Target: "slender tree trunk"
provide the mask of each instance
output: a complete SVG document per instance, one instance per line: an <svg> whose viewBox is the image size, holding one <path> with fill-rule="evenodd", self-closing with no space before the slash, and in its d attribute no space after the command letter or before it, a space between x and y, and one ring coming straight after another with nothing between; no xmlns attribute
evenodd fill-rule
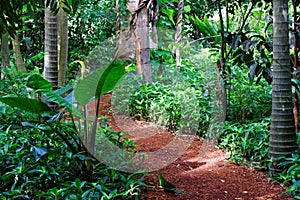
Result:
<svg viewBox="0 0 300 200"><path fill-rule="evenodd" d="M229 0L226 0L226 15L225 13L226 17L225 15L226 27L226 32L230 31L229 30Z"/></svg>
<svg viewBox="0 0 300 200"><path fill-rule="evenodd" d="M45 9L45 46L44 67L44 73L45 79L49 81L53 86L54 89L56 89L58 85L58 56L57 35L57 16L52 13L49 7Z"/></svg>
<svg viewBox="0 0 300 200"><path fill-rule="evenodd" d="M141 63L141 47L140 43L141 43L139 36L138 37L139 33L137 29L136 30L136 52L137 68L137 72L138 74L142 74L143 73Z"/></svg>
<svg viewBox="0 0 300 200"><path fill-rule="evenodd" d="M220 29L221 43L220 59L219 62L217 64L217 69L220 70L216 73L221 73L223 78L226 78L226 74L225 70L226 60L225 56L226 50L226 42L224 33L225 31L223 16L221 7L221 3L219 1L218 5L218 9L220 20L220 25L221 31ZM225 99L226 103L222 105L225 105L226 115L225 119L226 118L228 117L227 114L227 108L231 107L230 106L230 90L227 90L225 86ZM226 12L225 16L226 24L226 30L227 32L229 27L228 12L228 1L226 1ZM226 82L225 83L226 85Z"/></svg>
<svg viewBox="0 0 300 200"><path fill-rule="evenodd" d="M175 49L176 67L176 71L179 72L181 67L181 60L180 49L180 45L182 38L182 15L184 4L184 0L180 0L178 4L178 12L176 26L175 43Z"/></svg>
<svg viewBox="0 0 300 200"><path fill-rule="evenodd" d="M152 30L154 42L157 46L158 44L158 34L156 22L158 13L159 13L159 7L158 0L153 0L153 10L152 25Z"/></svg>
<svg viewBox="0 0 300 200"><path fill-rule="evenodd" d="M1 65L4 67L8 67L9 65L9 41L8 43L9 34L7 33L5 33L2 38L1 45Z"/></svg>
<svg viewBox="0 0 300 200"><path fill-rule="evenodd" d="M141 8L137 15L137 45L137 59L139 64L140 62L141 69L144 79L145 83L152 83L152 72L150 62L150 41L149 20L149 10L147 7L149 0L140 0L139 4L139 8Z"/></svg>
<svg viewBox="0 0 300 200"><path fill-rule="evenodd" d="M13 42L14 54L16 61L16 65L19 71L26 71L26 70L22 56L22 55L20 47L19 36L17 33L14 37Z"/></svg>
<svg viewBox="0 0 300 200"><path fill-rule="evenodd" d="M273 73L272 106L271 132L270 139L270 155L272 159L276 159L277 157L291 155L293 151L297 148L293 110L292 94L291 87L291 70L289 52L288 18L288 0L273 0L273 9L274 13L273 26ZM274 175L278 174L280 171L278 164L274 162L271 170Z"/></svg>
<svg viewBox="0 0 300 200"><path fill-rule="evenodd" d="M138 74L142 74L141 57L141 53L140 48L141 50L141 44L139 43L141 43L139 35L140 34L139 31L140 31L136 25L135 30L135 36L136 52L137 68L137 72ZM131 0L128 5L129 10L136 12L137 12L138 6L139 8L140 1L138 0Z"/></svg>
<svg viewBox="0 0 300 200"><path fill-rule="evenodd" d="M116 29L115 33L116 41L117 48L118 50L118 46L120 35L120 20L119 5L119 0L116 0L115 13L116 11L116 25L115 29Z"/></svg>
<svg viewBox="0 0 300 200"><path fill-rule="evenodd" d="M116 0L116 4L115 9L116 14L115 33L115 38L116 50L114 56L114 60L120 59L124 59L119 57L121 56L119 54L123 53L118 51L120 51L120 46L121 48L122 41L120 41L124 38L121 39L120 23L120 19L119 4L119 0Z"/></svg>
<svg viewBox="0 0 300 200"><path fill-rule="evenodd" d="M59 54L58 61L58 85L60 86L65 84L66 78L66 74L68 59L68 21L67 16L64 10L62 9L60 9L58 13L58 28L58 56Z"/></svg>
<svg viewBox="0 0 300 200"><path fill-rule="evenodd" d="M226 63L225 57L226 47L226 43L224 33L225 29L224 27L224 23L221 7L221 3L218 3L218 7L220 20L220 24L221 30L220 29L221 39L221 44L220 61L220 65L222 72L225 72L225 61Z"/></svg>

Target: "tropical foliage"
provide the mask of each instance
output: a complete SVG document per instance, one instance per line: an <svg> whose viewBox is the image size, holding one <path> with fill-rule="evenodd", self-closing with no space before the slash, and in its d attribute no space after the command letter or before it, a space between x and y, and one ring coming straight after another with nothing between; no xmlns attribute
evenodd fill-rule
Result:
<svg viewBox="0 0 300 200"><path fill-rule="evenodd" d="M140 188L146 186L142 181L143 173L130 174L119 172L100 163L95 158L88 156L85 148L81 142L76 128L65 113L66 108L73 114L80 115L79 111L72 109L72 104L61 96L72 89L72 85L60 89L52 92L52 85L44 79L37 73L23 74L14 70L7 69L3 71L8 79L1 79L3 88L0 100L0 104L2 112L1 124L1 139L0 143L3 148L1 151L1 196L8 199L13 198L35 199L40 198L51 199L55 198L72 199L97 198L102 195L104 199L111 199L116 197L129 198L136 196L141 192ZM110 140L119 147L124 149L133 151L135 147L133 143L120 137L125 133L113 132L104 121L101 128ZM50 101L58 105L53 109L47 105ZM11 84L10 88L6 87Z"/></svg>
<svg viewBox="0 0 300 200"><path fill-rule="evenodd" d="M130 115L137 120L144 120L154 122L169 129L173 135L179 130L187 132L195 131L200 139L214 139L219 146L225 149L237 164L244 164L267 171L276 167L279 172L273 179L288 186L287 191L296 199L300 199L299 162L299 148L290 155L270 160L270 154L274 155L274 145L269 142L270 136L277 145L281 133L274 136L277 122L272 114L272 91L274 105L276 93L284 91L277 87L278 79L276 72L280 67L273 58L280 42L273 46L275 25L274 6L278 5L269 0L208 1L204 0L197 1L185 0L183 8L178 10L178 1L141 1L137 11L128 11L128 1L64 0L1 0L0 5L0 32L2 37L1 48L2 58L0 76L0 193L1 199L118 199L139 198L142 188L147 186L143 183L145 172L125 173L99 163L92 153L103 144L103 136L119 148L133 154L135 150L135 143L126 137L126 133L113 131L104 118L98 112L104 94L113 90L119 99L112 99L119 104L114 108L128 110ZM42 77L45 70L44 61L44 8L49 6L53 15L57 14L59 9L65 10L68 15L68 33L69 52L66 84L57 89ZM284 92L290 107L273 108L273 113L289 110L290 123L288 126L290 135L287 139L295 146L294 123L298 132L299 71L299 1L293 1L288 4L289 22L285 21L285 36L286 54L284 63L286 67L285 82L278 81L283 85L289 84ZM119 38L124 39L126 43L139 44L132 38L140 9L149 9L149 24L151 32L151 43L156 39L155 30L159 30L158 41L150 51L153 83L144 83L142 76L137 74L135 57L140 53L135 48L125 60L122 53L116 51L120 43ZM182 17L180 35L176 37L181 38L180 43L175 40L175 30L178 26L178 16ZM17 61L20 57L24 62L24 66L27 72L20 72L17 68ZM180 49L181 65L176 72L176 50ZM87 112L87 106L95 103L96 112L91 115ZM13 54L13 46L20 47L21 55ZM12 40L17 40L19 44L11 46ZM7 54L3 46L9 47ZM123 161L121 156L115 159Z"/></svg>

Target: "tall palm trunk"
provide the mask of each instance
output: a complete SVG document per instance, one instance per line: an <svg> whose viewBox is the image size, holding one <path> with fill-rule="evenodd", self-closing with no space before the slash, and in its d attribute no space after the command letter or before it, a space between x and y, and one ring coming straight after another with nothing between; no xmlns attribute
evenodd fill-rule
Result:
<svg viewBox="0 0 300 200"><path fill-rule="evenodd" d="M288 0L273 0L273 8L274 12L273 29L273 79L272 102L272 115L271 124L270 147L270 155L272 159L282 156L290 155L297 147L296 142L295 125L294 123L293 108L291 86L291 69L289 57L289 47L288 24ZM275 162L272 167L272 172L275 176L280 170L277 163Z"/></svg>
<svg viewBox="0 0 300 200"><path fill-rule="evenodd" d="M66 80L66 74L68 58L68 21L67 16L65 12L61 7L58 13L58 20L59 18L58 25L58 56L58 85L64 85Z"/></svg>
<svg viewBox="0 0 300 200"><path fill-rule="evenodd" d="M54 89L56 89L58 85L58 47L57 42L58 44L57 35L57 16L53 14L49 7L45 9L45 46L44 67L44 73L45 79L49 81L53 86Z"/></svg>

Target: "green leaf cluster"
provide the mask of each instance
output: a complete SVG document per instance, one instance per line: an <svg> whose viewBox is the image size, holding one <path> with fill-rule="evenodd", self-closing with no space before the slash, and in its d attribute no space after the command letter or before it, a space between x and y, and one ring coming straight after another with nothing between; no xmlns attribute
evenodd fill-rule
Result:
<svg viewBox="0 0 300 200"><path fill-rule="evenodd" d="M181 107L177 97L175 96L170 87L157 83L153 83L151 84L143 84L132 94L128 104L130 113L130 115L135 117L136 119L149 121L160 122L165 126L169 128L169 130L176 130L179 125L181 116Z"/></svg>
<svg viewBox="0 0 300 200"><path fill-rule="evenodd" d="M250 122L242 125L238 123L226 122L222 133L219 137L219 145L228 151L231 159L233 160L238 164L245 164L259 169L266 170L270 161L269 158L269 150L270 122L270 118L266 118L259 122Z"/></svg>

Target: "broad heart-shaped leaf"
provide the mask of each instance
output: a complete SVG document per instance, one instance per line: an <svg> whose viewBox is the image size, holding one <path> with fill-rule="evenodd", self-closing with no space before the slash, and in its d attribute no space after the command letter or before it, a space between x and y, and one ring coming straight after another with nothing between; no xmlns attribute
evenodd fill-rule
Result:
<svg viewBox="0 0 300 200"><path fill-rule="evenodd" d="M96 70L94 73L86 77L81 81L78 84L74 94L76 99L79 104L83 105L87 104L90 100L90 99L94 97L99 98L100 96L113 89L125 74L126 72L125 65L126 67L127 62L117 61L101 69Z"/></svg>
<svg viewBox="0 0 300 200"><path fill-rule="evenodd" d="M44 90L51 91L53 88L51 84L40 75L36 74L31 75L28 79L27 84L26 86L35 90Z"/></svg>
<svg viewBox="0 0 300 200"><path fill-rule="evenodd" d="M12 107L15 107L20 109L26 111L37 114L41 114L42 113L51 111L51 110L46 104L41 101L34 99L27 98L21 97L0 97L0 101Z"/></svg>

